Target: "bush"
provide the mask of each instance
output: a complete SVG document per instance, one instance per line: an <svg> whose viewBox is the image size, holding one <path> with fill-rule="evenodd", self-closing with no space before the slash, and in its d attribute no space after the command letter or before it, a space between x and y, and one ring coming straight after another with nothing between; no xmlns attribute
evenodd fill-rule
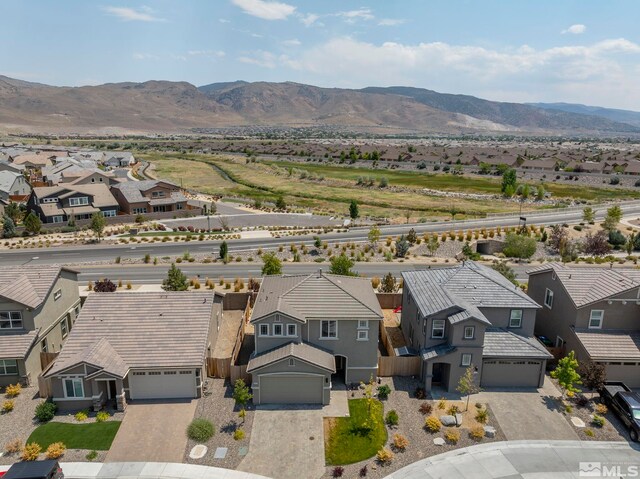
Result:
<svg viewBox="0 0 640 479"><path fill-rule="evenodd" d="M476 412L476 414L475 418L477 422L484 424L486 424L488 420L488 411L485 409L481 409Z"/></svg>
<svg viewBox="0 0 640 479"><path fill-rule="evenodd" d="M205 442L209 440L214 434L214 428L213 424L209 421L205 419L200 418L198 419L194 419L190 424L187 429L187 436L191 439L198 442Z"/></svg>
<svg viewBox="0 0 640 479"><path fill-rule="evenodd" d="M22 455L21 457L23 461L33 461L37 460L39 455L41 451L41 446L36 443L29 443L24 446L22 451Z"/></svg>
<svg viewBox="0 0 640 479"><path fill-rule="evenodd" d="M15 404L14 400L7 400L3 402L1 410L2 413L8 413L14 410Z"/></svg>
<svg viewBox="0 0 640 479"><path fill-rule="evenodd" d="M15 383L17 384L11 385L11 384L6 387L5 392L6 396L9 398L13 398L18 396L21 392L22 387L19 383Z"/></svg>
<svg viewBox="0 0 640 479"><path fill-rule="evenodd" d="M79 411L74 416L77 421L82 422L88 419L88 412L86 411Z"/></svg>
<svg viewBox="0 0 640 479"><path fill-rule="evenodd" d="M425 421L425 426L430 432L434 433L440 431L442 425L440 421L437 417L433 416L428 416Z"/></svg>
<svg viewBox="0 0 640 479"><path fill-rule="evenodd" d="M503 252L507 257L525 259L530 258L536 252L536 242L534 238L524 236L511 233L506 236Z"/></svg>
<svg viewBox="0 0 640 479"><path fill-rule="evenodd" d="M390 427L397 426L399 421L399 417L396 411L395 410L391 410L386 414L385 419L386 424Z"/></svg>
<svg viewBox="0 0 640 479"><path fill-rule="evenodd" d="M605 418L597 414L594 414L592 420L592 424L597 427L603 427L606 421L605 422Z"/></svg>
<svg viewBox="0 0 640 479"><path fill-rule="evenodd" d="M104 422L108 420L110 416L110 414L106 411L101 411L97 413L96 418L96 422Z"/></svg>
<svg viewBox="0 0 640 479"><path fill-rule="evenodd" d="M368 473L368 469L367 465L366 465L362 467L359 472L359 477L366 477Z"/></svg>
<svg viewBox="0 0 640 479"><path fill-rule="evenodd" d="M9 442L5 444L4 449L5 453L8 454L14 454L20 452L22 449L22 441L19 439L13 439L15 440Z"/></svg>
<svg viewBox="0 0 640 479"><path fill-rule="evenodd" d="M58 406L54 403L45 400L38 404L35 410L35 417L41 422L47 422L51 420L54 416Z"/></svg>
<svg viewBox="0 0 640 479"><path fill-rule="evenodd" d="M404 436L398 433L397 433L393 435L393 447L397 450L404 451L409 444L409 443L408 439Z"/></svg>
<svg viewBox="0 0 640 479"><path fill-rule="evenodd" d="M391 450L387 448L383 448L378 451L376 456L378 461L381 465L386 465L390 463L393 459L394 456Z"/></svg>
<svg viewBox="0 0 640 479"><path fill-rule="evenodd" d="M415 390L414 395L416 399L424 399L426 396L426 392L424 388L422 387L417 387Z"/></svg>
<svg viewBox="0 0 640 479"><path fill-rule="evenodd" d="M93 450L88 453L87 454L85 457L88 461L92 461L96 459L98 456L98 454L96 450Z"/></svg>
<svg viewBox="0 0 640 479"><path fill-rule="evenodd" d="M56 442L49 445L45 453L47 459L55 459L60 458L64 453L67 447L61 442Z"/></svg>
<svg viewBox="0 0 640 479"><path fill-rule="evenodd" d="M452 444L457 444L457 443L460 439L460 434L457 430L449 428L445 432L445 437L446 441Z"/></svg>
<svg viewBox="0 0 640 479"><path fill-rule="evenodd" d="M584 431L585 435L589 437L594 437L595 435L594 431L592 429L586 428Z"/></svg>
<svg viewBox="0 0 640 479"><path fill-rule="evenodd" d="M576 407L583 408L587 406L589 402L589 400L586 396L582 395L580 395L575 398Z"/></svg>
<svg viewBox="0 0 640 479"><path fill-rule="evenodd" d="M456 405L451 405L448 410L447 413L452 416L454 416L459 413L459 407Z"/></svg>
<svg viewBox="0 0 640 479"><path fill-rule="evenodd" d="M233 434L233 439L237 441L244 439L245 435L245 433L243 429L239 428L235 430Z"/></svg>
<svg viewBox="0 0 640 479"><path fill-rule="evenodd" d="M427 402L423 402L420 406L419 410L423 415L427 415L432 413L433 407L431 403Z"/></svg>
<svg viewBox="0 0 640 479"><path fill-rule="evenodd" d="M443 398L441 398L438 402L437 407L439 410L443 410L446 409L446 400Z"/></svg>
<svg viewBox="0 0 640 479"><path fill-rule="evenodd" d="M608 411L608 407L604 404L598 403L595 407L595 412L596 410L597 414L602 416L606 415Z"/></svg>
<svg viewBox="0 0 640 479"><path fill-rule="evenodd" d="M384 400L388 398L388 397L391 392L391 388L387 385L382 385L377 388L377 392L379 400Z"/></svg>
<svg viewBox="0 0 640 479"><path fill-rule="evenodd" d="M482 425L474 425L470 430L469 435L472 439L476 440L480 440L484 437L485 433L484 428Z"/></svg>
<svg viewBox="0 0 640 479"><path fill-rule="evenodd" d="M333 478L338 478L343 476L344 472L344 468L341 466L336 466L332 471L332 473L331 474Z"/></svg>

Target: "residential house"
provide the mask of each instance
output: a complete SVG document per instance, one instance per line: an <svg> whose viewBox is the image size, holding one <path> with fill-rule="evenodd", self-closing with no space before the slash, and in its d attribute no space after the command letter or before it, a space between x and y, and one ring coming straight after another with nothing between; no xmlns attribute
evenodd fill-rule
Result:
<svg viewBox="0 0 640 479"><path fill-rule="evenodd" d="M16 197L24 201L22 198L27 197L31 191L31 187L23 174L10 171L0 171L0 199L7 200L13 197Z"/></svg>
<svg viewBox="0 0 640 479"><path fill-rule="evenodd" d="M5 209L9 204L9 202L0 198L0 218L4 217Z"/></svg>
<svg viewBox="0 0 640 479"><path fill-rule="evenodd" d="M217 335L216 321L222 313L221 303L214 300L214 292L121 292L89 294L62 351L54 363L43 375L51 381L53 400L63 410L92 408L99 409L109 400L120 409L125 409L126 403L139 400L196 398L202 395L205 360Z"/></svg>
<svg viewBox="0 0 640 479"><path fill-rule="evenodd" d="M56 156L46 153L42 153L39 152L35 153L27 153L19 155L13 158L13 163L18 165L22 165L29 169L41 169L47 166L51 166L53 163L52 159Z"/></svg>
<svg viewBox="0 0 640 479"><path fill-rule="evenodd" d="M4 160L0 159L0 171L8 171L23 174L27 168L23 165L19 165L11 162L10 159Z"/></svg>
<svg viewBox="0 0 640 479"><path fill-rule="evenodd" d="M100 212L106 217L117 217L119 205L106 184L71 184L67 183L56 186L34 188L27 204L28 211L33 211L39 216L43 223L65 223L71 220L87 220L96 212Z"/></svg>
<svg viewBox="0 0 640 479"><path fill-rule="evenodd" d="M404 279L401 321L402 330L410 352L422 358L421 378L427 392L437 385L453 393L466 369L473 366L479 384L484 387L540 387L543 383L547 360L551 356L540 342L533 337L536 312L540 306L494 269L469 261L455 266L401 273Z"/></svg>
<svg viewBox="0 0 640 479"><path fill-rule="evenodd" d="M252 374L253 400L255 404L276 403L306 403L329 404L332 379L352 383L367 382L377 375L379 327L383 316L379 303L368 279L325 274L321 270L310 275L280 276L265 276L251 313L251 322L255 328L255 349L246 371Z"/></svg>
<svg viewBox="0 0 640 479"><path fill-rule="evenodd" d="M95 169L85 169L77 171L63 171L60 184L70 183L76 185L105 184L109 186L120 182L120 180L116 178L113 172L107 170L106 172L97 168Z"/></svg>
<svg viewBox="0 0 640 479"><path fill-rule="evenodd" d="M107 167L114 168L128 167L136 163L136 161L132 153L128 152L104 152L104 158L102 161L103 165Z"/></svg>
<svg viewBox="0 0 640 479"><path fill-rule="evenodd" d="M545 336L565 352L574 351L579 362L593 361L604 365L609 380L622 381L635 388L640 387L640 269L615 269L592 267L572 267L556 263L549 263L528 271L529 277L528 293L533 300L544 306L538 312L535 329L536 334Z"/></svg>
<svg viewBox="0 0 640 479"><path fill-rule="evenodd" d="M127 214L140 214L179 211L187 208L187 199L177 185L166 181L152 180L146 180L142 181L132 181L115 184L110 188L117 201L122 211Z"/></svg>
<svg viewBox="0 0 640 479"><path fill-rule="evenodd" d="M23 266L0 267L0 386L18 383L33 384L41 371L41 352L59 352L79 313L80 303L77 281L77 272L68 268L54 265Z"/></svg>
<svg viewBox="0 0 640 479"><path fill-rule="evenodd" d="M525 159L521 166L522 169L535 170L553 171L556 167L558 163L557 159L551 158L540 158L536 159Z"/></svg>

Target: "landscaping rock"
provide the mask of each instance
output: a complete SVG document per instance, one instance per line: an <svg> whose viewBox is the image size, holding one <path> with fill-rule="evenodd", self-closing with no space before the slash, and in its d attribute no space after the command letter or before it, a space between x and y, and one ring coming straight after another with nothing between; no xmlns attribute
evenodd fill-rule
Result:
<svg viewBox="0 0 640 479"><path fill-rule="evenodd" d="M585 422L581 419L577 417L571 417L571 421L574 426L579 428L583 428L586 427L586 426Z"/></svg>
<svg viewBox="0 0 640 479"><path fill-rule="evenodd" d="M190 459L200 459L205 456L208 450L207 446L203 445L197 445L192 448L192 449L189 455Z"/></svg>
<svg viewBox="0 0 640 479"><path fill-rule="evenodd" d="M214 454L214 458L217 459L224 459L226 456L228 449L229 448L223 447L218 447L215 452Z"/></svg>
<svg viewBox="0 0 640 479"><path fill-rule="evenodd" d="M455 415L456 425L461 427L463 419L463 415L459 413L456 413Z"/></svg>
<svg viewBox="0 0 640 479"><path fill-rule="evenodd" d="M456 424L456 417L451 415L444 415L439 418L442 425L447 426L455 426Z"/></svg>
<svg viewBox="0 0 640 479"><path fill-rule="evenodd" d="M495 437L496 431L496 430L494 427L490 426L484 426L485 437L491 438Z"/></svg>
<svg viewBox="0 0 640 479"><path fill-rule="evenodd" d="M442 438L434 438L433 441L434 445L439 446L444 446L445 444L445 440Z"/></svg>

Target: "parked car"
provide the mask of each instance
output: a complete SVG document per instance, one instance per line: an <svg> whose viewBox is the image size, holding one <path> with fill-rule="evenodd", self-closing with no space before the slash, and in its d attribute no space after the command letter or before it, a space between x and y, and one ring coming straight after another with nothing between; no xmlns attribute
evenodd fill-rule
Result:
<svg viewBox="0 0 640 479"><path fill-rule="evenodd" d="M2 479L65 479L61 468L57 460L43 460L41 461L26 461L13 464L2 477Z"/></svg>
<svg viewBox="0 0 640 479"><path fill-rule="evenodd" d="M600 392L600 397L607 406L612 409L628 429L632 441L638 442L640 435L640 394L632 392L631 389L622 382L615 382L606 382Z"/></svg>

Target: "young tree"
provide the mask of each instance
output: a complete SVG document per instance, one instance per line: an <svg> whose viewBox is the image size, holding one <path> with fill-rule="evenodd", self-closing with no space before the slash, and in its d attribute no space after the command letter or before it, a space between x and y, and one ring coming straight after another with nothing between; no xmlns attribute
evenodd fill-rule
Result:
<svg viewBox="0 0 640 479"><path fill-rule="evenodd" d="M508 197L513 196L516 190L517 182L517 174L515 169L509 168L503 173L502 178L501 191L503 195Z"/></svg>
<svg viewBox="0 0 640 479"><path fill-rule="evenodd" d="M6 214L3 218L3 237L6 238L11 238L15 237L17 233L14 221L7 215Z"/></svg>
<svg viewBox="0 0 640 479"><path fill-rule="evenodd" d="M518 235L510 232L506 237L503 253L508 257L523 259L531 258L536 250L536 242L534 238Z"/></svg>
<svg viewBox="0 0 640 479"><path fill-rule="evenodd" d="M583 210L583 222L591 224L595 221L595 212L593 208L589 207L585 207Z"/></svg>
<svg viewBox="0 0 640 479"><path fill-rule="evenodd" d="M412 245L414 245L417 241L417 236L416 231L412 228L411 228L406 237L407 241Z"/></svg>
<svg viewBox="0 0 640 479"><path fill-rule="evenodd" d="M228 246L225 240L220 245L219 250L219 254L220 258L226 261L226 260L228 257Z"/></svg>
<svg viewBox="0 0 640 479"><path fill-rule="evenodd" d="M549 236L549 246L555 251L560 251L562 246L568 239L568 233L565 228L560 225L556 224L551 226L551 233Z"/></svg>
<svg viewBox="0 0 640 479"><path fill-rule="evenodd" d="M574 351L570 351L568 355L558 361L558 365L551 373L551 377L558 380L558 382L563 392L563 396L571 397L580 391L576 386L582 384L581 377L577 370L579 365Z"/></svg>
<svg viewBox="0 0 640 479"><path fill-rule="evenodd" d="M579 373L586 388L592 391L599 391L603 386L606 379L606 370L604 365L590 361L582 364L579 368Z"/></svg>
<svg viewBox="0 0 640 479"><path fill-rule="evenodd" d="M359 217L359 209L358 204L356 200L351 200L349 207L349 211L350 217L353 221Z"/></svg>
<svg viewBox="0 0 640 479"><path fill-rule="evenodd" d="M241 410L240 413L240 417L244 420L245 414L242 414L242 411L245 411L246 404L251 400L253 396L249 391L249 388L242 379L239 379L235 382L233 391L232 396L236 404L240 406Z"/></svg>
<svg viewBox="0 0 640 479"><path fill-rule="evenodd" d="M437 251L439 247L439 243L438 238L436 234L432 234L434 235L431 235L427 244L427 249L428 249L431 256L433 256Z"/></svg>
<svg viewBox="0 0 640 479"><path fill-rule="evenodd" d="M99 242L101 241L102 237L106 224L106 220L101 212L94 212L91 218L91 222L89 226L90 228L95 234Z"/></svg>
<svg viewBox="0 0 640 479"><path fill-rule="evenodd" d="M609 231L613 230L616 228L622 217L622 212L621 208L617 205L607 209L607 213L604 220L603 224L603 228Z"/></svg>
<svg viewBox="0 0 640 479"><path fill-rule="evenodd" d="M541 201L545 199L545 196L546 192L543 184L539 184L536 190L536 201Z"/></svg>
<svg viewBox="0 0 640 479"><path fill-rule="evenodd" d="M96 282L93 289L94 292L114 292L117 290L117 286L113 282L108 279L105 279L107 278L96 281Z"/></svg>
<svg viewBox="0 0 640 479"><path fill-rule="evenodd" d="M261 272L262 276L269 275L282 275L282 264L280 260L274 252L269 252L262 255L263 264Z"/></svg>
<svg viewBox="0 0 640 479"><path fill-rule="evenodd" d="M409 243L404 236L405 235L401 235L399 239L396 243L396 257L400 258L404 258L408 252L410 247Z"/></svg>
<svg viewBox="0 0 640 479"><path fill-rule="evenodd" d="M332 257L330 261L331 261L330 273L332 274L350 276L357 276L357 274L351 270L355 263L348 257L343 253L341 255Z"/></svg>
<svg viewBox="0 0 640 479"><path fill-rule="evenodd" d="M276 200L275 205L276 209L281 210L286 210L287 206L283 196L281 194Z"/></svg>
<svg viewBox="0 0 640 479"><path fill-rule="evenodd" d="M368 235L368 239L372 246L373 245L374 245L379 241L381 233L380 229L375 225L373 225L370 229Z"/></svg>
<svg viewBox="0 0 640 479"><path fill-rule="evenodd" d="M455 206L451 206L449 209L449 213L451 216L452 221L455 220L456 215L462 213L462 211L456 207Z"/></svg>
<svg viewBox="0 0 640 479"><path fill-rule="evenodd" d="M600 256L605 255L610 252L611 246L608 241L606 231L601 230L594 234L592 236L591 232L588 232L584 239L583 248L585 253L596 256Z"/></svg>
<svg viewBox="0 0 640 479"><path fill-rule="evenodd" d="M394 276L389 271L383 278L380 288L381 288L381 292L386 293L391 293L395 292L396 288L396 281Z"/></svg>
<svg viewBox="0 0 640 479"><path fill-rule="evenodd" d="M625 249L628 255L632 254L634 250L637 238L636 234L632 232L627 238L625 245Z"/></svg>
<svg viewBox="0 0 640 479"><path fill-rule="evenodd" d="M494 261L491 267L497 271L510 281L515 285L519 285L516 279L516 275L514 269L509 266L505 261Z"/></svg>
<svg viewBox="0 0 640 479"><path fill-rule="evenodd" d="M167 278L163 281L162 285L162 289L166 291L184 291L188 289L188 284L187 277L183 274L181 270L175 266L175 263L172 263L170 268L168 272Z"/></svg>
<svg viewBox="0 0 640 479"><path fill-rule="evenodd" d="M40 232L42 225L40 218L32 211L27 216L24 221L25 230L31 234L37 234Z"/></svg>
<svg viewBox="0 0 640 479"><path fill-rule="evenodd" d="M456 390L462 395L466 395L467 397L466 406L465 411L468 410L469 401L472 394L476 394L482 391L476 382L476 373L475 368L472 363L470 366L466 368L465 372L460 378Z"/></svg>
<svg viewBox="0 0 640 479"><path fill-rule="evenodd" d="M22 212L18 203L13 202L9 202L5 209L5 215L9 217L13 221L14 225L18 223L22 215Z"/></svg>

